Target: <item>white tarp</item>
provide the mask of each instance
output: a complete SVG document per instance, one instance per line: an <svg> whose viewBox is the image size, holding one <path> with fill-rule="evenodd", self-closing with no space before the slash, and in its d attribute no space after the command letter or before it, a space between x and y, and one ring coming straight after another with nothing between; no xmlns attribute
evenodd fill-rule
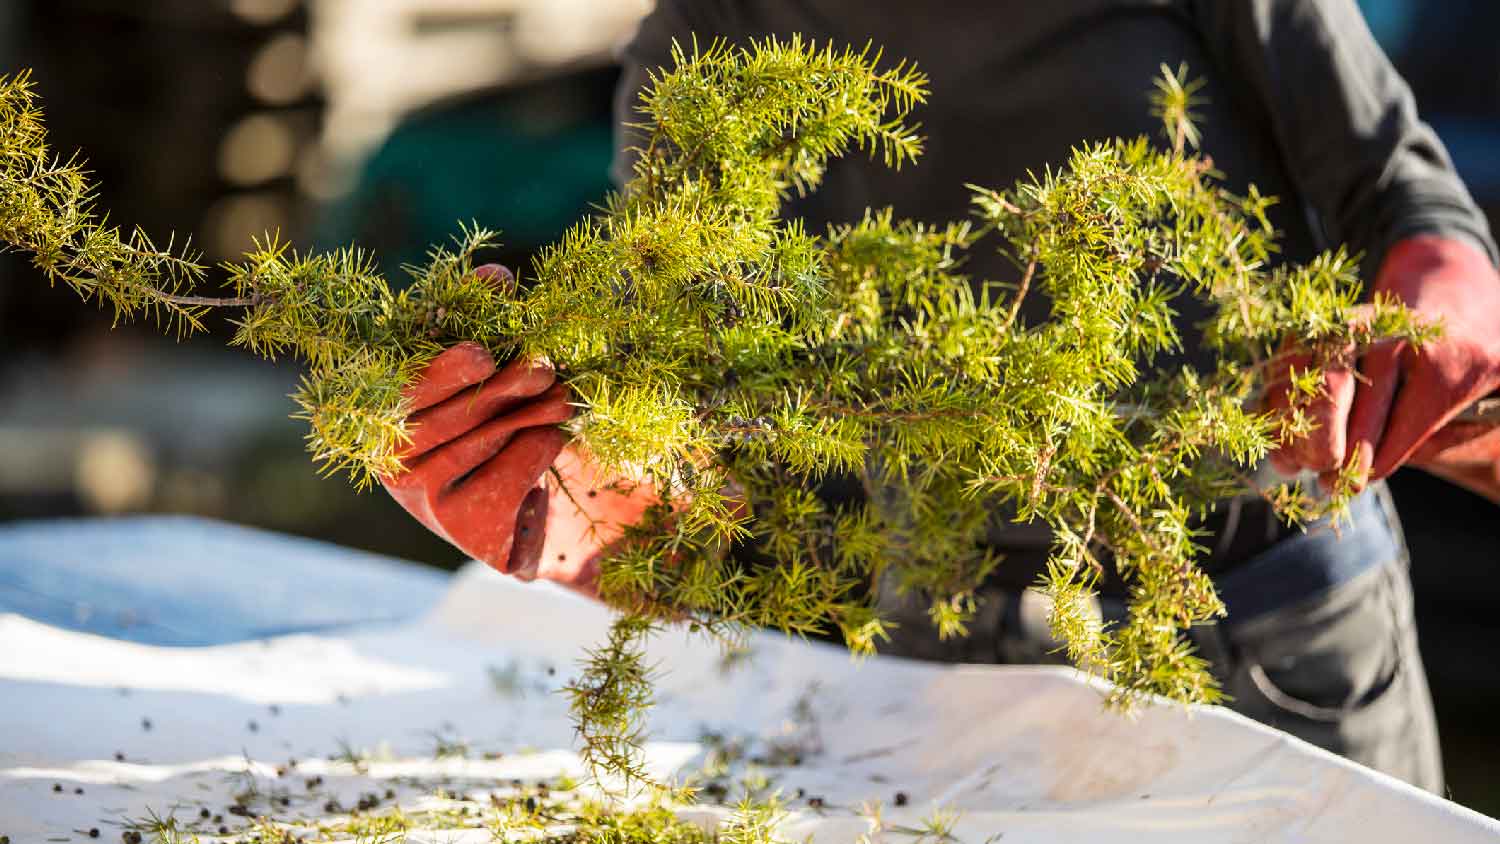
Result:
<svg viewBox="0 0 1500 844"><path fill-rule="evenodd" d="M351 807L361 794L393 787L402 807L433 800L423 781L506 782L576 771L565 699L554 693L572 674L582 648L600 643L610 618L604 609L546 586L520 585L475 565L459 575L439 605L418 620L396 625L194 648L145 645L61 629L14 614L0 614L0 833L16 843L87 840L87 829L99 828L102 841L121 841L121 821L155 812L197 823L200 807L222 814L231 794L253 776L267 794L290 794L286 817L319 817L329 797ZM799 766L771 771L796 812L783 831L789 841L853 842L870 827L857 810L862 801L882 801L887 823L911 825L937 808L963 813L953 834L965 844L1029 842L1475 842L1500 840L1500 824L1223 710L1154 706L1132 722L1103 710L1098 690L1067 669L1010 667L948 667L881 658L855 664L838 648L760 635L745 658L726 663L717 646L681 631L657 636L652 654L664 669L653 724L652 765L662 772L696 767L703 730L763 737L787 730L799 699L814 703L794 724L813 751ZM491 833L478 829L412 834L412 842L488 842ZM374 759L363 772L327 758L341 747L371 750ZM473 747L469 758L434 759L435 742L463 738ZM322 775L326 782L309 798L301 778ZM278 779L275 767L297 758L296 771ZM903 808L891 805L898 790L908 798Z"/></svg>

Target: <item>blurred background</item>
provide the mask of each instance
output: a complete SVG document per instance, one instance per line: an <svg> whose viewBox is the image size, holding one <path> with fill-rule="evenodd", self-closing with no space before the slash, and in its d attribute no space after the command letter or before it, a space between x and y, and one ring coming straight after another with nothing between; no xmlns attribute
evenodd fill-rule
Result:
<svg viewBox="0 0 1500 844"><path fill-rule="evenodd" d="M211 262L235 257L261 232L279 230L294 243L326 248L355 241L376 251L390 275L454 233L457 220L472 220L504 231L505 248L490 257L519 267L608 190L613 54L652 0L7 0L0 4L0 70L33 67L57 150L83 149L102 187L101 208L163 240L170 232L190 233ZM319 480L302 448L302 428L287 417L297 373L292 365L270 366L206 337L180 346L146 326L112 328L109 314L84 308L70 291L48 289L17 255L0 255L0 520L136 513L189 513L313 537L452 569L463 559L379 494L359 494L340 478ZM1422 644L1442 728L1452 798L1499 816L1500 668L1493 655L1500 628L1500 509L1419 473L1405 472L1392 481L1412 548ZM1371 27L1409 81L1472 189L1500 231L1500 7L1492 0L1446 0L1439 15L1420 0L1362 0Z"/></svg>

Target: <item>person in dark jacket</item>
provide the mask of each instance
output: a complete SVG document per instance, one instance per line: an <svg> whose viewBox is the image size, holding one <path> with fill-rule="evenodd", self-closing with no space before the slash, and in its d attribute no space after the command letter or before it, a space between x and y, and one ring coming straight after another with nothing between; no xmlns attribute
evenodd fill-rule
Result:
<svg viewBox="0 0 1500 844"><path fill-rule="evenodd" d="M1272 461L1279 472L1328 474L1353 459L1368 482L1343 529L1289 530L1258 499L1234 500L1212 518L1208 568L1229 610L1227 620L1192 632L1240 712L1435 792L1443 788L1435 718L1416 641L1407 555L1396 513L1381 479L1403 464L1422 466L1500 499L1500 439L1493 430L1455 422L1458 412L1500 386L1500 278L1495 241L1432 130L1420 120L1410 91L1374 42L1353 0L958 0L936 5L876 0L661 0L623 52L624 74L617 101L620 135L617 177L629 172L632 110L650 70L668 65L672 42L792 35L838 44L876 44L919 65L931 77L931 101L920 113L928 150L919 165L894 172L857 155L833 163L822 187L787 210L813 227L859 219L867 207L893 206L898 216L940 223L969 214L968 183L1002 188L1062 161L1079 142L1157 133L1146 96L1161 65L1185 64L1206 79L1210 102L1201 109L1202 146L1235 191L1254 185L1282 201L1273 211L1285 258L1299 261L1340 243L1363 253L1366 279L1446 327L1444 337L1420 351L1384 347L1361 360L1360 372L1330 372L1315 434L1278 452ZM535 517L538 479L563 448L560 437L534 435L528 448L508 448L492 459L509 469L483 474L505 519L476 518L475 510L417 514L441 534L502 571L563 582L588 592L606 536L553 555L569 528L551 516ZM1041 569L1050 539L1042 528L1012 524L999 512L991 541L1007 557L983 592L980 616L963 642L941 643L916 604L885 607L902 624L890 652L933 659L1010 663L1052 661L1043 597L1027 589ZM535 381L523 392L538 397L520 418L514 402L473 403L482 409L427 430L425 448L438 449L501 413L518 429L554 418L536 406L563 401L533 369L504 373L487 386ZM443 367L493 369L493 363L440 359L425 377L428 384L475 383ZM1204 312L1184 301L1181 316L1190 362L1206 362L1190 338ZM974 277L1009 278L999 256L974 254L968 269ZM1099 612L1112 619L1124 611L1123 595L1104 591ZM546 520L527 542L510 536L528 517ZM429 473L406 483L436 489L451 479ZM640 508L622 500L614 512L626 520ZM422 489L407 489L406 500L427 499ZM1038 299L1027 317L1045 315ZM830 483L824 495L846 494Z"/></svg>

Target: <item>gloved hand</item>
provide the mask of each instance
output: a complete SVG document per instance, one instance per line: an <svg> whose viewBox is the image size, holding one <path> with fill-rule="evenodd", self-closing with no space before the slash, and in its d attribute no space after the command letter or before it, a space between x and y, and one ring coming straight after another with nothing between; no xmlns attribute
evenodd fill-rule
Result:
<svg viewBox="0 0 1500 844"><path fill-rule="evenodd" d="M543 363L516 360L499 370L491 354L475 343L459 343L440 354L407 389L413 412L408 420L412 441L400 456L407 471L381 480L391 497L429 529L474 558L516 578L551 580L593 597L596 592L599 560L628 524L634 523L656 499L652 489L605 476L571 445L557 425L572 415L565 386L556 383L552 369ZM510 273L496 264L476 270L496 283L510 283Z"/></svg>
<svg viewBox="0 0 1500 844"><path fill-rule="evenodd" d="M1488 498L1500 505L1500 425L1456 421L1448 424L1436 433L1413 454L1408 463Z"/></svg>
<svg viewBox="0 0 1500 844"><path fill-rule="evenodd" d="M660 501L653 486L605 474L571 443L564 448L552 466L557 472L542 479L547 492L546 540L533 576L564 585L591 597L596 597L600 563L620 538L626 526L638 523L649 507Z"/></svg>
<svg viewBox="0 0 1500 844"><path fill-rule="evenodd" d="M399 454L406 471L380 480L392 497L425 526L475 559L481 560L503 573L523 575L537 568L544 541L548 496L537 483L565 445L565 434L555 426L572 415L564 387L556 383L551 367L523 360L514 361L498 372L495 361L485 349L474 343L459 343L436 357L407 391L413 410L407 421L412 443Z"/></svg>
<svg viewBox="0 0 1500 844"><path fill-rule="evenodd" d="M1326 373L1325 394L1308 410L1318 427L1315 433L1272 454L1273 465L1285 474L1306 468L1320 473L1320 480L1328 487L1352 454L1365 481L1384 478L1408 462L1491 496L1497 495L1494 467L1500 463L1500 440L1488 426L1452 422L1466 407L1500 387L1500 274L1481 250L1464 240L1423 234L1397 242L1386 255L1373 289L1405 303L1421 319L1442 323L1444 335L1418 350L1402 342L1368 350L1361 361L1358 374L1337 366ZM1272 407L1286 407L1285 394L1274 385L1270 394ZM1307 363L1293 356L1289 362L1300 367ZM1489 481L1483 481L1485 465L1489 466Z"/></svg>

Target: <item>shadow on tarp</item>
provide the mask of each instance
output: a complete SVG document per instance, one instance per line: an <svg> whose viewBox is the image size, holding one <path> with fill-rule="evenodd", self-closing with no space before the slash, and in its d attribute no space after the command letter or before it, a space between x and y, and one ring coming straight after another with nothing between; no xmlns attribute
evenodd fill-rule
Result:
<svg viewBox="0 0 1500 844"><path fill-rule="evenodd" d="M146 644L181 646L205 646L305 632L330 631L360 625L398 622L418 617L437 603L449 584L449 575L431 568L337 546L200 518L167 516L93 520L53 520L0 525L0 613L11 612L57 627Z"/></svg>

